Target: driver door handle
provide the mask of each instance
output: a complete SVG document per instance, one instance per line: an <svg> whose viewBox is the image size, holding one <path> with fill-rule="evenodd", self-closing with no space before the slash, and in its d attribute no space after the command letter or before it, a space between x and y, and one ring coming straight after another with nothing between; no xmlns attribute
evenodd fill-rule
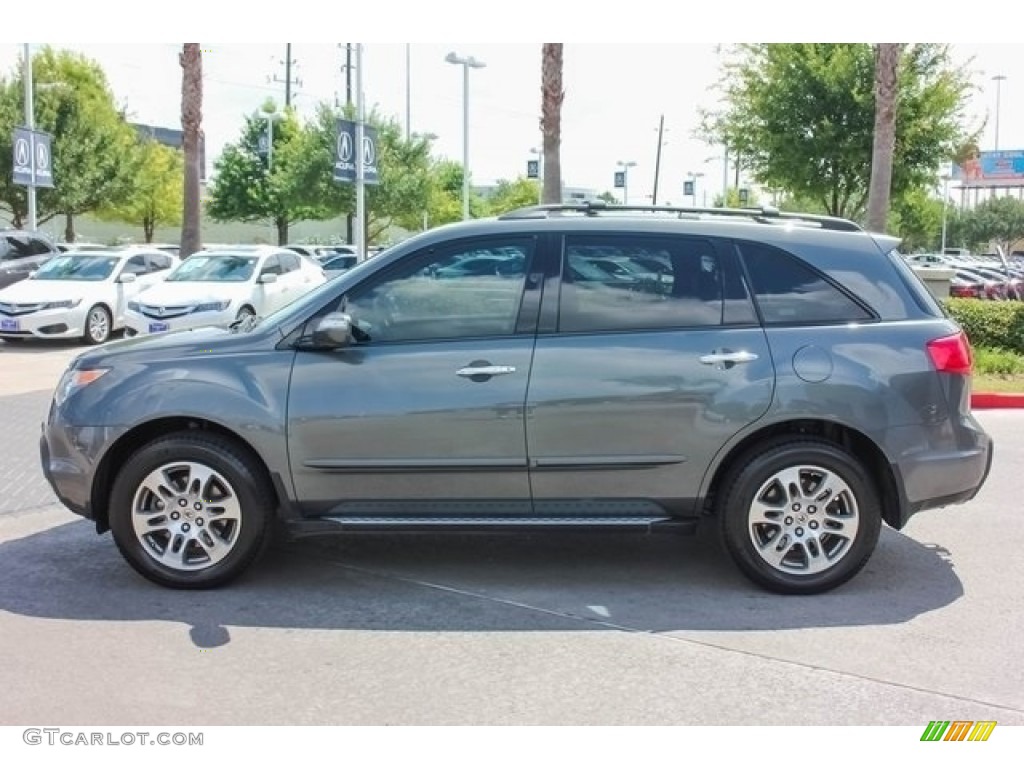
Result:
<svg viewBox="0 0 1024 768"><path fill-rule="evenodd" d="M744 363L753 362L759 358L756 354L746 351L730 352L732 351L703 355L698 358L700 363L707 365L714 365Z"/></svg>

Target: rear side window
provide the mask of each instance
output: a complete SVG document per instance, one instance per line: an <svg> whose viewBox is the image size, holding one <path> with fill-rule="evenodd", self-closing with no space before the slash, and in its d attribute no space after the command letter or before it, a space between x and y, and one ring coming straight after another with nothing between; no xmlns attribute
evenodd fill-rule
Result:
<svg viewBox="0 0 1024 768"><path fill-rule="evenodd" d="M870 320L874 318L870 312L800 259L779 249L755 243L743 242L737 244L748 273L765 324L823 324Z"/></svg>

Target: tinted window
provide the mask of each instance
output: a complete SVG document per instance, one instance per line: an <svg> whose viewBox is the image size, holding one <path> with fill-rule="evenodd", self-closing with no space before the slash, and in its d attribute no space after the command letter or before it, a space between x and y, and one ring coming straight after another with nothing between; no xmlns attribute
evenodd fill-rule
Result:
<svg viewBox="0 0 1024 768"><path fill-rule="evenodd" d="M149 258L152 271L162 271L170 268L172 264L172 260L169 256L162 254L151 254Z"/></svg>
<svg viewBox="0 0 1024 768"><path fill-rule="evenodd" d="M38 239L33 238L28 241L29 251L35 255L39 255L51 253L53 250L46 242Z"/></svg>
<svg viewBox="0 0 1024 768"><path fill-rule="evenodd" d="M32 251L27 240L14 236L7 236L5 237L0 237L0 260L9 260L16 259L32 255Z"/></svg>
<svg viewBox="0 0 1024 768"><path fill-rule="evenodd" d="M380 281L354 292L348 298L348 312L373 341L401 341L510 335L514 332L528 265L533 247L532 239L477 241L444 246L409 257ZM489 265L485 270L481 265L484 261Z"/></svg>
<svg viewBox="0 0 1024 768"><path fill-rule="evenodd" d="M873 316L850 297L801 260L781 250L754 243L739 243L738 247L750 277L755 295L765 323L818 324L868 320Z"/></svg>
<svg viewBox="0 0 1024 768"><path fill-rule="evenodd" d="M277 255L272 255L267 258L260 273L261 275L274 274L278 275L282 274L281 264Z"/></svg>
<svg viewBox="0 0 1024 768"><path fill-rule="evenodd" d="M281 254L279 257L282 268L282 272L287 272L296 271L300 269L299 257L293 254Z"/></svg>
<svg viewBox="0 0 1024 768"><path fill-rule="evenodd" d="M122 274L127 274L144 275L148 273L149 269L145 255L141 254L130 258L125 265Z"/></svg>
<svg viewBox="0 0 1024 768"><path fill-rule="evenodd" d="M693 238L644 236L569 236L564 257L558 329L564 332L643 329L718 325L723 320L723 283L720 262L710 241Z"/></svg>

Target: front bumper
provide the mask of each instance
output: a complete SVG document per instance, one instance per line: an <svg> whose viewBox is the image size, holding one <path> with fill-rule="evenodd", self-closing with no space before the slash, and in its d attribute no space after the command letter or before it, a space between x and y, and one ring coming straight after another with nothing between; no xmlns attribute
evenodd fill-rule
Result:
<svg viewBox="0 0 1024 768"><path fill-rule="evenodd" d="M43 310L17 315L0 314L0 338L42 338L65 339L82 337L84 333L85 318L88 308L80 306L73 309L59 309Z"/></svg>
<svg viewBox="0 0 1024 768"><path fill-rule="evenodd" d="M221 311L207 311L196 313L191 313L171 318L150 317L134 311L130 310L125 313L126 336L145 335L212 326L226 327L237 318L231 308Z"/></svg>

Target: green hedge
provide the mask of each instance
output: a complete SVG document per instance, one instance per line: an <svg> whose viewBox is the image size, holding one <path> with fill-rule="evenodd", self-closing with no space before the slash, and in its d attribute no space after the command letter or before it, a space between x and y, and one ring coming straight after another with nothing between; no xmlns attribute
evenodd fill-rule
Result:
<svg viewBox="0 0 1024 768"><path fill-rule="evenodd" d="M957 321L965 331L972 346L996 348L1020 353L1024 353L1024 302L1016 301L996 301L973 299L949 299L944 302L951 317Z"/></svg>

